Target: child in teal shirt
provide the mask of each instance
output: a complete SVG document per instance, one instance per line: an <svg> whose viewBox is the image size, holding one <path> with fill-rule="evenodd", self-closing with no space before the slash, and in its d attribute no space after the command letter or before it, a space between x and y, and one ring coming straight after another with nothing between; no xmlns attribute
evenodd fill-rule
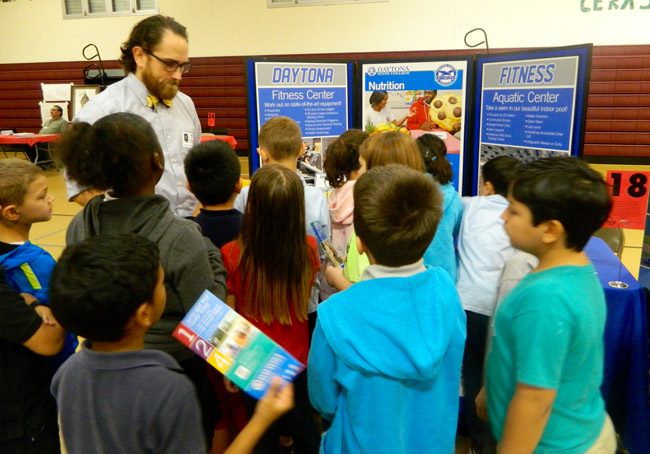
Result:
<svg viewBox="0 0 650 454"><path fill-rule="evenodd" d="M606 413L600 390L603 374L603 335L606 317L604 294L593 267L583 249L591 235L605 221L611 208L611 200L605 183L601 176L581 161L567 158L548 158L528 164L511 186L508 197L509 206L502 216L508 235L514 247L533 254L539 259L539 264L502 302L494 316L486 368L487 414L493 433L498 441L500 453L614 453L616 446L614 430ZM477 411L484 414L486 392L481 392L477 398Z"/></svg>

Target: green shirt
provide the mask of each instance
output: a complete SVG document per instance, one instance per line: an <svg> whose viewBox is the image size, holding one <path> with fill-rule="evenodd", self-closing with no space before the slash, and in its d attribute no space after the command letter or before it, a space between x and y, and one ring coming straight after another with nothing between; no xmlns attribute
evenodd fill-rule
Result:
<svg viewBox="0 0 650 454"><path fill-rule="evenodd" d="M584 266L563 266L529 274L512 291L498 308L494 317L487 359L486 376L489 421L494 435L501 440L508 406L518 383L541 388L558 390L550 416L535 453L573 453L584 452L593 444L601 431L605 416L604 403L599 389L602 383L604 362L604 332L606 313L604 293L592 265Z"/></svg>
<svg viewBox="0 0 650 454"><path fill-rule="evenodd" d="M369 259L365 253L359 254L356 244L356 234L353 232L350 237L347 248L347 255L343 272L344 277L352 283L359 282L364 271L369 265Z"/></svg>
<svg viewBox="0 0 650 454"><path fill-rule="evenodd" d="M62 118L55 119L51 119L45 122L44 126L39 132L39 134L54 134L61 133L65 132L68 128L68 122Z"/></svg>

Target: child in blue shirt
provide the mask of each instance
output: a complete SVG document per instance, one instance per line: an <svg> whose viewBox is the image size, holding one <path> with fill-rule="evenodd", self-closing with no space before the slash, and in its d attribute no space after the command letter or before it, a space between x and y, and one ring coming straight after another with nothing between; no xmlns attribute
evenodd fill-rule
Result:
<svg viewBox="0 0 650 454"><path fill-rule="evenodd" d="M437 183L443 198L443 214L433 240L425 252L424 257L425 265L439 265L444 267L441 257L446 257L449 265L445 267L450 273L453 280L457 281L457 254L456 250L463 212L463 207L461 199L452 182L453 173L451 165L447 158L447 149L444 141L435 135L431 134L424 134L416 140L424 162L427 174L431 175Z"/></svg>
<svg viewBox="0 0 650 454"><path fill-rule="evenodd" d="M322 453L358 452L423 453L453 453L457 421L460 366L465 335L465 319L453 282L447 272L439 267L425 268L422 257L432 238L441 216L441 199L433 181L422 173L399 165L373 167L357 181L354 190L354 224L359 251L367 254L370 264L364 271L361 281L321 303L308 361L309 394L312 404L332 424L322 439Z"/></svg>
<svg viewBox="0 0 650 454"><path fill-rule="evenodd" d="M492 431L499 443L499 453L545 453L549 452L614 453L616 448L615 432L606 413L600 390L603 374L603 335L606 317L605 297L594 268L583 250L589 238L606 220L612 204L606 184L600 175L583 162L569 158L547 158L528 164L512 184L508 194L509 206L502 216L505 222L505 230L514 246L537 257L540 263L508 294L495 313L486 365L486 392L481 392L477 398L477 411L485 416L485 394L487 394L487 414Z"/></svg>
<svg viewBox="0 0 650 454"><path fill-rule="evenodd" d="M48 294L50 277L55 266L54 258L45 250L29 241L29 236L32 225L38 222L45 222L51 220L54 197L48 193L48 183L42 169L28 161L17 159L0 160L0 266L5 269L7 281L15 291L31 295L36 298L35 309L47 324L52 319ZM63 350L50 361L54 370L75 352L78 342L76 336L67 332Z"/></svg>
<svg viewBox="0 0 650 454"><path fill-rule="evenodd" d="M504 229L501 215L508 205L506 198L509 185L517 175L522 163L516 159L508 156L500 156L487 161L481 168L481 176L478 196L462 198L464 209L458 241L459 267L456 285L467 319L467 337L463 360L463 382L465 394L463 416L468 430L474 452L478 454L494 454L495 444L486 423L476 416L474 401L482 385L484 373L484 363L489 321L496 306L499 280L507 261L515 252Z"/></svg>

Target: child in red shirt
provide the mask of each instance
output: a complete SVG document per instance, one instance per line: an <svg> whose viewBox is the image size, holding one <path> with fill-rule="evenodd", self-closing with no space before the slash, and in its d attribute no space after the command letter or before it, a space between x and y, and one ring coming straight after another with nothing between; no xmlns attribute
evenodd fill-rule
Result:
<svg viewBox="0 0 650 454"><path fill-rule="evenodd" d="M301 181L295 172L278 165L268 165L258 170L252 180L245 211L240 238L224 245L222 249L224 264L227 270L228 303L301 362L306 364L309 350L309 332L307 312L312 283L319 268L317 244L313 237L305 235L304 189ZM320 438L313 424L311 407L308 400L305 371L295 379L295 407L268 430L260 444L272 452L277 446L281 426L287 428L294 440L297 452L318 453Z"/></svg>

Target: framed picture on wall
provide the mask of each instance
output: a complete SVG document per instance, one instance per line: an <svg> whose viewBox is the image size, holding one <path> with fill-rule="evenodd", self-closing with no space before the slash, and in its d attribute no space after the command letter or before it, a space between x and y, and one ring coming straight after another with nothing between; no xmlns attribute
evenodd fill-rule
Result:
<svg viewBox="0 0 650 454"><path fill-rule="evenodd" d="M72 118L75 118L82 107L100 91L100 85L72 85Z"/></svg>

